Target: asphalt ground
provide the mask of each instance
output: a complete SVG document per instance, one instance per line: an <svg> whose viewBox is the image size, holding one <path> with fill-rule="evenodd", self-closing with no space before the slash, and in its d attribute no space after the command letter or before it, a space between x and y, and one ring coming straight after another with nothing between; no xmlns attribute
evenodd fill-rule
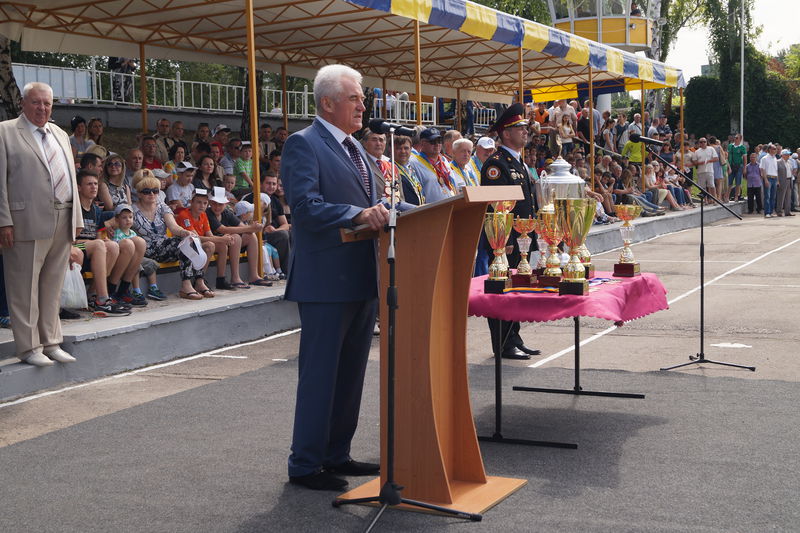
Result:
<svg viewBox="0 0 800 533"><path fill-rule="evenodd" d="M745 217L743 222L726 221L706 228L706 311L704 352L708 358L756 366L756 372L713 365L695 365L671 372L658 372L662 366L684 362L699 351L698 229L667 235L633 246L643 269L658 274L668 290L670 309L616 328L601 320L582 320L582 385L588 389L646 393L645 400L568 396L510 391L512 385L570 387L572 380L572 320L523 325L523 338L544 353L528 362L505 362L505 436L576 442L578 451L491 444L481 445L488 474L525 478L529 484L488 512L480 524L403 512L386 512L380 531L463 529L486 531L795 531L800 529L798 505L798 416L797 315L800 218ZM292 420L298 334L292 334L221 350L0 405L0 531L359 531L373 510L361 507L332 510L330 494L305 492L286 483L285 468ZM468 341L473 410L480 434L491 430L493 422L493 371L485 319L469 319ZM368 372L361 426L354 442L354 456L365 461L378 459L377 340ZM610 269L616 251L594 257L599 269Z"/></svg>

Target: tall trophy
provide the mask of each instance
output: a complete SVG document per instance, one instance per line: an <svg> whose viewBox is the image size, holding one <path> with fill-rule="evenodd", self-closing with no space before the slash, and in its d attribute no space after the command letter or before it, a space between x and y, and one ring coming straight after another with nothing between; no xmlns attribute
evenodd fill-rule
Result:
<svg viewBox="0 0 800 533"><path fill-rule="evenodd" d="M556 287L561 280L562 273L557 245L562 241L562 233L556 216L554 204L550 203L540 209L537 215L537 221L536 232L542 237L549 247L549 255L546 261L545 268L541 276L537 276L537 285L540 287Z"/></svg>
<svg viewBox="0 0 800 533"><path fill-rule="evenodd" d="M539 232L539 225L537 219L535 229L536 233L538 250L537 255L537 261L533 271L533 272L536 277L543 275L546 265L548 244L547 243Z"/></svg>
<svg viewBox="0 0 800 533"><path fill-rule="evenodd" d="M532 269L527 258L533 240L527 235L534 230L536 225L536 220L532 218L526 218L516 217L513 228L520 234L517 238L517 244L519 248L521 257L516 273L511 276L512 287L531 287L533 282Z"/></svg>
<svg viewBox="0 0 800 533"><path fill-rule="evenodd" d="M591 254L585 242L578 248L578 253L581 261L584 266L585 270L585 276L586 280L591 279L595 276L595 267L591 260Z"/></svg>
<svg viewBox="0 0 800 533"><path fill-rule="evenodd" d="M514 202L510 202L510 208L507 202L498 202L494 204L495 211L485 214L484 225L484 231L495 257L489 268L489 274L484 283L484 293L502 294L508 280L508 264L505 247L514 225L514 215L508 211L513 208Z"/></svg>
<svg viewBox="0 0 800 533"><path fill-rule="evenodd" d="M618 277L633 277L640 274L640 267L639 263L635 261L634 255L630 246L634 233L634 228L631 224L631 220L636 218L642 213L642 206L633 204L631 205L615 205L616 216L625 222L620 228L620 231L624 245L619 258L619 262L614 265L614 275Z"/></svg>
<svg viewBox="0 0 800 533"><path fill-rule="evenodd" d="M563 279L559 284L559 295L588 295L589 285L585 275L586 269L580 258L580 248L584 243L594 220L595 208L595 201L587 198L577 198L573 199L556 199L555 204L555 210L558 223L561 228L565 244L570 248L570 259L564 270Z"/></svg>

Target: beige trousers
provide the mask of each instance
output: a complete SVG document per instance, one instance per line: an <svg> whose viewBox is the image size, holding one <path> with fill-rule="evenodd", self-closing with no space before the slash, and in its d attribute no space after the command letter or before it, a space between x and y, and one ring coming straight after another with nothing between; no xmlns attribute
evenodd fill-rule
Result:
<svg viewBox="0 0 800 533"><path fill-rule="evenodd" d="M12 248L3 250L6 292L17 356L28 357L30 351L60 344L63 340L59 318L60 296L68 262L71 244L74 238L72 226L72 208L56 210L56 230L52 238L32 241L15 241Z"/></svg>

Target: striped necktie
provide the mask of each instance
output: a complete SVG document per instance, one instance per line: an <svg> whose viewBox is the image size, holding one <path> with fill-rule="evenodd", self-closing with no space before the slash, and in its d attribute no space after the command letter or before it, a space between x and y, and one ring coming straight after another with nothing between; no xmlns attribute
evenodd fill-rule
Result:
<svg viewBox="0 0 800 533"><path fill-rule="evenodd" d="M54 196L57 201L64 203L71 201L72 197L71 185L68 170L65 166L60 147L58 145L52 134L48 134L47 130L43 128L37 128L37 130L42 136L44 152L48 163L53 183Z"/></svg>
<svg viewBox="0 0 800 533"><path fill-rule="evenodd" d="M371 184L367 170L355 144L351 141L349 137L346 137L343 142L344 147L345 146L352 161L356 167L361 177L368 196L371 196Z"/></svg>

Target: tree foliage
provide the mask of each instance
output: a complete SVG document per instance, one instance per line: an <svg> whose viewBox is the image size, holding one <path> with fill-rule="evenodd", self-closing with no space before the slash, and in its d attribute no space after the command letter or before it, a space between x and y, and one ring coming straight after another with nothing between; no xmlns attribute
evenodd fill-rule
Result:
<svg viewBox="0 0 800 533"><path fill-rule="evenodd" d="M515 15L526 19L544 24L551 25L551 19L546 0L475 0L479 3L509 14Z"/></svg>

